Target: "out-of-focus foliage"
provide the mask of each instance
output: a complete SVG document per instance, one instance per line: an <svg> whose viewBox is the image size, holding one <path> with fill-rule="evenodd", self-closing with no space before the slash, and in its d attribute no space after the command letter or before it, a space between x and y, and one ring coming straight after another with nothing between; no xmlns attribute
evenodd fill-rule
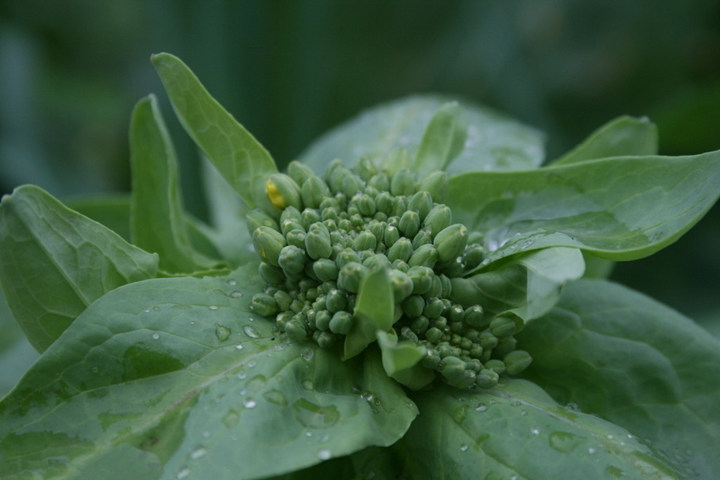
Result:
<svg viewBox="0 0 720 480"><path fill-rule="evenodd" d="M162 90L146 60L151 52L170 51L184 58L228 109L273 153L280 167L299 153L309 140L368 105L410 93L432 91L459 94L505 112L548 133L550 157L558 156L605 120L622 114L649 115L659 126L661 154L692 154L720 147L720 4L712 0L661 0L586 2L556 0L415 2L371 0L366 2L266 1L256 0L240 2L159 0L147 2L7 0L0 4L0 191L5 194L20 183L35 183L60 196L129 189L127 121L136 98ZM720 216L717 206L690 234L673 247L649 259L615 269L614 277L655 297L706 323L711 330L720 312L707 312L718 287L705 281L703 272L720 268L720 250L703 239L717 238ZM197 216L205 216L205 205L199 193L200 160L176 124L168 125L178 144L186 203Z"/></svg>

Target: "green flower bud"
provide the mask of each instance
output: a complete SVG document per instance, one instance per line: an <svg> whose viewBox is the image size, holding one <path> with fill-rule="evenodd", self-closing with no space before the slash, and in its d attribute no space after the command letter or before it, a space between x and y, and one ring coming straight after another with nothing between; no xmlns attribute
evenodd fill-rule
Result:
<svg viewBox="0 0 720 480"><path fill-rule="evenodd" d="M349 198L353 197L358 191L362 188L363 184L362 180L356 175L352 174L345 177L342 181L342 192Z"/></svg>
<svg viewBox="0 0 720 480"><path fill-rule="evenodd" d="M388 191L382 191L375 197L376 209L379 211L389 215L392 213L393 207L393 198Z"/></svg>
<svg viewBox="0 0 720 480"><path fill-rule="evenodd" d="M292 301L292 297L286 292L282 290L278 290L273 294L273 298L274 298L280 311L285 311L289 309Z"/></svg>
<svg viewBox="0 0 720 480"><path fill-rule="evenodd" d="M432 237L429 231L423 229L418 232L414 237L412 243L414 249L418 249L420 246L432 244Z"/></svg>
<svg viewBox="0 0 720 480"><path fill-rule="evenodd" d="M434 350L429 348L426 351L426 355L422 358L421 363L423 367L430 369L437 369L439 366L442 360L438 353Z"/></svg>
<svg viewBox="0 0 720 480"><path fill-rule="evenodd" d="M369 196L365 194L359 194L354 199L355 203L360 214L364 216L371 216L375 214L376 210L376 205L374 200Z"/></svg>
<svg viewBox="0 0 720 480"><path fill-rule="evenodd" d="M286 239L281 233L274 229L266 226L260 226L253 233L253 243L256 251L264 261L274 266L278 266L278 259L280 252L286 245Z"/></svg>
<svg viewBox="0 0 720 480"><path fill-rule="evenodd" d="M526 369L531 364L533 360L529 353L523 350L515 350L504 356L503 360L506 367L506 373L512 376L517 375Z"/></svg>
<svg viewBox="0 0 720 480"><path fill-rule="evenodd" d="M483 308L479 305L474 305L464 310L463 320L466 324L472 327L479 329L483 329L489 325L489 320L485 318Z"/></svg>
<svg viewBox="0 0 720 480"><path fill-rule="evenodd" d="M357 162L354 169L361 178L365 181L367 181L373 176L377 173L377 169L369 157L361 157Z"/></svg>
<svg viewBox="0 0 720 480"><path fill-rule="evenodd" d="M368 181L368 186L371 186L381 192L389 191L390 186L390 182L387 175L383 172L379 172L372 176Z"/></svg>
<svg viewBox="0 0 720 480"><path fill-rule="evenodd" d="M271 175L267 181L265 187L267 197L272 205L276 208L280 210L284 209L289 206L293 206L298 209L302 209L302 200L300 194L300 188L296 182L289 176L281 173L277 173Z"/></svg>
<svg viewBox="0 0 720 480"><path fill-rule="evenodd" d="M283 311L276 315L276 324L280 331L284 333L287 322L292 319L294 313L289 311Z"/></svg>
<svg viewBox="0 0 720 480"><path fill-rule="evenodd" d="M357 251L368 250L374 250L376 246L377 241L375 237L371 232L367 231L361 231L356 237L353 242L353 249Z"/></svg>
<svg viewBox="0 0 720 480"><path fill-rule="evenodd" d="M415 181L415 177L411 170L405 168L401 168L395 172L395 173L392 177L390 184L390 191L392 195L397 196L403 195L408 196L413 194L417 191L417 186Z"/></svg>
<svg viewBox="0 0 720 480"><path fill-rule="evenodd" d="M342 193L343 179L356 176L352 172L341 164L333 168L328 170L327 175L328 184L330 188L333 193Z"/></svg>
<svg viewBox="0 0 720 480"><path fill-rule="evenodd" d="M316 176L311 176L302 184L301 191L301 197L304 205L310 208L318 208L321 204L322 201L330 195L330 190L326 183L323 180Z"/></svg>
<svg viewBox="0 0 720 480"><path fill-rule="evenodd" d="M452 213L449 207L443 204L439 204L434 206L427 215L423 222L423 226L428 230L433 238L441 231L449 226L452 221Z"/></svg>
<svg viewBox="0 0 720 480"><path fill-rule="evenodd" d="M409 269L409 267L407 263L402 260L398 259L392 262L391 266L395 269L399 270L406 273Z"/></svg>
<svg viewBox="0 0 720 480"><path fill-rule="evenodd" d="M376 245L382 243L384 235L386 225L376 220L371 220L366 226L366 230L371 232L375 236L376 240Z"/></svg>
<svg viewBox="0 0 720 480"><path fill-rule="evenodd" d="M411 295L401 302L401 306L403 313L408 317L413 318L418 317L422 314L425 305L425 301L422 296L418 295Z"/></svg>
<svg viewBox="0 0 720 480"><path fill-rule="evenodd" d="M316 342L321 348L326 349L330 348L335 344L336 340L336 336L330 332L326 331L319 331L313 337Z"/></svg>
<svg viewBox="0 0 720 480"><path fill-rule="evenodd" d="M296 246L288 245L281 250L278 259L278 263L279 265L287 276L294 276L303 272L307 258L304 251Z"/></svg>
<svg viewBox="0 0 720 480"><path fill-rule="evenodd" d="M367 268L356 262L349 262L343 266L340 270L337 283L339 287L353 293L358 293L360 285L367 272Z"/></svg>
<svg viewBox="0 0 720 480"><path fill-rule="evenodd" d="M489 327L492 334L499 338L506 337L510 336L514 334L516 330L516 324L514 319L510 317L506 316L498 316L491 321Z"/></svg>
<svg viewBox="0 0 720 480"><path fill-rule="evenodd" d="M477 376L475 382L476 385L481 388L488 389L492 388L497 385L499 379L499 375L493 370L489 369L482 369Z"/></svg>
<svg viewBox="0 0 720 480"><path fill-rule="evenodd" d="M388 259L392 262L397 260L401 260L407 262L411 257L413 251L411 243L408 239L403 237L399 239L390 246L386 253Z"/></svg>
<svg viewBox="0 0 720 480"><path fill-rule="evenodd" d="M305 248L306 233L300 229L296 229L288 232L285 236L288 244L295 246L299 248Z"/></svg>
<svg viewBox="0 0 720 480"><path fill-rule="evenodd" d="M440 296L444 298L450 298L452 291L452 284L449 278L443 274L437 275L441 282L442 292Z"/></svg>
<svg viewBox="0 0 720 480"><path fill-rule="evenodd" d="M347 298L345 294L339 290L335 289L327 293L325 300L325 306L328 311L332 313L345 309L347 304Z"/></svg>
<svg viewBox="0 0 720 480"><path fill-rule="evenodd" d="M314 223L311 227L306 236L305 241L305 249L309 257L313 259L325 258L329 258L332 252L332 247L330 233L326 226L322 223Z"/></svg>
<svg viewBox="0 0 720 480"><path fill-rule="evenodd" d="M460 388L467 388L474 384L476 380L476 375L474 371L466 369L466 363L462 360L454 356L449 356L442 359L440 372L450 385Z"/></svg>
<svg viewBox="0 0 720 480"><path fill-rule="evenodd" d="M302 222L307 228L315 223L321 222L321 218L320 214L317 209L311 208L305 208L301 214L302 218Z"/></svg>
<svg viewBox="0 0 720 480"><path fill-rule="evenodd" d="M307 339L308 335L308 331L303 321L296 316L290 320L286 322L285 327L285 331L289 338L295 341L302 341Z"/></svg>
<svg viewBox="0 0 720 480"><path fill-rule="evenodd" d="M412 254L412 255L408 261L409 266L423 266L431 268L435 265L438 257L438 253L436 249L433 245L420 245Z"/></svg>
<svg viewBox="0 0 720 480"><path fill-rule="evenodd" d="M333 281L337 280L339 270L335 261L326 258L322 258L315 261L312 265L313 271L319 280L323 282Z"/></svg>
<svg viewBox="0 0 720 480"><path fill-rule="evenodd" d="M443 289L443 285L441 280L439 276L435 275L433 279L432 285L430 291L425 295L428 297L438 297L442 296Z"/></svg>
<svg viewBox="0 0 720 480"><path fill-rule="evenodd" d="M443 201L446 195L448 187L448 177L446 173L442 171L435 171L426 176L420 183L419 190L427 191L437 203Z"/></svg>
<svg viewBox="0 0 720 480"><path fill-rule="evenodd" d="M408 205L409 209L417 212L421 221L425 218L433 206L433 202L431 194L426 191L421 190L415 193L410 199Z"/></svg>
<svg viewBox="0 0 720 480"><path fill-rule="evenodd" d="M303 185L306 180L311 177L316 175L315 174L312 169L306 165L296 160L292 160L294 161L289 162L287 168L287 174L299 185Z"/></svg>
<svg viewBox="0 0 720 480"><path fill-rule="evenodd" d="M413 290L413 282L407 274L398 270L394 269L389 271L390 280L393 290L394 298L396 303L401 302L411 294Z"/></svg>
<svg viewBox="0 0 720 480"><path fill-rule="evenodd" d="M443 332L439 328L435 327L431 327L425 332L425 337L429 343L433 344L437 344L441 341L443 336Z"/></svg>
<svg viewBox="0 0 720 480"><path fill-rule="evenodd" d="M432 298L427 301L423 313L423 315L430 319L436 319L442 314L443 310L443 305L442 301L438 298Z"/></svg>
<svg viewBox="0 0 720 480"><path fill-rule="evenodd" d="M353 321L353 317L349 312L345 311L336 311L333 315L330 321L329 326L330 331L336 334L345 335L349 332L352 326Z"/></svg>
<svg viewBox="0 0 720 480"><path fill-rule="evenodd" d="M278 305L274 298L266 293L260 293L253 296L250 304L250 308L256 313L262 316L270 317L278 312Z"/></svg>
<svg viewBox="0 0 720 480"><path fill-rule="evenodd" d="M280 225L283 230L283 234L287 232L283 227L284 224L299 224L304 231L305 225L301 214L299 210L294 206L290 205L284 209L281 213L280 218Z"/></svg>
<svg viewBox="0 0 720 480"><path fill-rule="evenodd" d="M407 197L403 196L393 197L393 203L392 212L393 216L397 216L399 218L407 209Z"/></svg>
<svg viewBox="0 0 720 480"><path fill-rule="evenodd" d="M335 261L338 268L341 269L347 264L352 262L361 263L361 260L359 256L356 252L349 248L345 248L337 255Z"/></svg>
<svg viewBox="0 0 720 480"><path fill-rule="evenodd" d="M283 272L280 268L275 267L263 262L259 264L258 271L259 275L266 283L270 285L274 285L278 286L284 284L286 278Z"/></svg>
<svg viewBox="0 0 720 480"><path fill-rule="evenodd" d="M455 224L442 229L434 238L433 243L437 250L438 254L438 260L444 262L454 261L464 250L467 243L468 231L464 225L460 224Z"/></svg>
<svg viewBox="0 0 720 480"><path fill-rule="evenodd" d="M245 217L248 230L251 235L258 228L262 226L271 228L279 232L280 230L278 223L271 217L259 209L252 209L247 213Z"/></svg>
<svg viewBox="0 0 720 480"><path fill-rule="evenodd" d="M517 341L514 337L510 336L499 339L497 346L493 350L493 356L503 356L511 352L517 347Z"/></svg>
<svg viewBox="0 0 720 480"><path fill-rule="evenodd" d="M397 227L393 225L387 225L384 230L383 239L384 244L388 248L392 247L397 241L400 237L400 233Z"/></svg>
<svg viewBox="0 0 720 480"><path fill-rule="evenodd" d="M430 291L435 274L431 268L424 266L411 266L407 272L412 281L414 286L413 290L413 294L422 295Z"/></svg>
<svg viewBox="0 0 720 480"><path fill-rule="evenodd" d="M416 334L420 335L426 332L429 326L429 319L421 314L411 323L410 327Z"/></svg>
<svg viewBox="0 0 720 480"><path fill-rule="evenodd" d="M325 331L329 329L329 324L331 320L331 313L326 310L317 311L314 317L314 324L317 330Z"/></svg>
<svg viewBox="0 0 720 480"><path fill-rule="evenodd" d="M398 226L399 230L408 238L415 236L419 229L420 225L420 218L418 213L413 210L407 210L401 215Z"/></svg>
<svg viewBox="0 0 720 480"><path fill-rule="evenodd" d="M370 270L375 270L381 268L390 268L391 266L390 262L386 256L381 254L376 254L369 256L363 260L362 264Z"/></svg>
<svg viewBox="0 0 720 480"><path fill-rule="evenodd" d="M447 309L445 313L451 322L455 322L462 323L464 316L464 310L462 306L458 304L452 304L449 309Z"/></svg>
<svg viewBox="0 0 720 480"><path fill-rule="evenodd" d="M492 359L485 362L485 368L495 371L500 376L506 369L506 365L503 361L496 359Z"/></svg>
<svg viewBox="0 0 720 480"><path fill-rule="evenodd" d="M486 351L490 351L494 349L498 344L498 339L491 333L486 331L480 334L480 338L478 342L482 347Z"/></svg>
<svg viewBox="0 0 720 480"><path fill-rule="evenodd" d="M477 359L481 358L483 353L483 347L477 344L473 344L469 350L469 353L472 358L476 358Z"/></svg>
<svg viewBox="0 0 720 480"><path fill-rule="evenodd" d="M337 221L339 220L338 207L328 207L321 210L321 218L323 222L330 220Z"/></svg>
<svg viewBox="0 0 720 480"><path fill-rule="evenodd" d="M465 264L465 269L470 270L476 267L481 264L484 258L484 248L479 244L472 244L467 246L462 256L463 263Z"/></svg>

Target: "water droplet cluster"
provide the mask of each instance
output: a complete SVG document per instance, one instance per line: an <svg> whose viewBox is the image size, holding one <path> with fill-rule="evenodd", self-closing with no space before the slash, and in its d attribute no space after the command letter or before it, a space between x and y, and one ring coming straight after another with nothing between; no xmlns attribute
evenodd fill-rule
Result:
<svg viewBox="0 0 720 480"><path fill-rule="evenodd" d="M351 330L357 295L365 273L377 268L387 268L396 304L396 320L393 326L399 338L426 347L422 365L440 373L448 383L463 388L474 386L489 388L495 385L503 372L514 376L532 361L526 352L515 349L515 320L505 316L490 318L480 305L463 306L451 300L452 279L478 266L483 260L483 246L468 239L472 237L464 225L452 223L452 210L441 202L447 187L447 175L437 171L419 180L410 169L401 168L392 174L377 169L368 161L361 160L352 170L335 160L321 178L302 163L291 162L287 174L272 174L266 185L267 197L277 211L269 215L258 209L246 215L255 249L262 259L258 272L268 286L264 292L253 296L251 306L257 314L276 318L277 328L295 341L312 339L322 348L332 347Z"/></svg>

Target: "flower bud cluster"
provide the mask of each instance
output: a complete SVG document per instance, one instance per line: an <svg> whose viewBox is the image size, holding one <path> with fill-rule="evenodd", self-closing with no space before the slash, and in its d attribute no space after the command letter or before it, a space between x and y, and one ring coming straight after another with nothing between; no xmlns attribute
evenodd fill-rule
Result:
<svg viewBox="0 0 720 480"><path fill-rule="evenodd" d="M351 170L335 160L321 179L302 163L291 162L287 174L272 174L266 185L267 198L279 212L279 218L254 209L247 217L255 248L262 260L258 271L268 286L263 293L254 295L251 305L258 314L275 317L278 329L297 341L312 339L324 349L338 343L351 329L356 298L365 273L377 268L387 268L396 304L396 320L393 326L399 338L426 347L422 365L438 372L451 384L460 387L476 386L487 388L494 386L503 372L513 375L523 370L532 361L526 352L515 349L515 321L509 317L488 318L479 304L465 308L450 300L452 277L459 276L480 264L483 258L482 246L468 242L469 233L463 224L452 224L452 211L440 201L447 187L447 175L437 171L419 181L410 169L400 169L391 175L377 169L368 161L361 161Z"/></svg>

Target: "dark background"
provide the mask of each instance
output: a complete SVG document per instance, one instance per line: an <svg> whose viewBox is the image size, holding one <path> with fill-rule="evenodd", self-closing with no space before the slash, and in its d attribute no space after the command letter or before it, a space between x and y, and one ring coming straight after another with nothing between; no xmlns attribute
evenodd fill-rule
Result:
<svg viewBox="0 0 720 480"><path fill-rule="evenodd" d="M548 159L558 156L603 123L618 115L650 116L659 126L661 154L693 154L720 148L720 2L707 0L627 0L407 1L216 1L78 1L17 0L0 2L0 195L23 183L36 183L60 197L129 190L127 126L134 102L151 92L159 94L180 155L187 208L202 218L206 209L198 186L198 155L175 121L148 56L164 50L178 55L191 67L217 99L269 149L280 166L293 158L316 136L365 107L411 93L432 91L459 94L499 110L546 132ZM717 206L692 232L670 248L648 259L617 266L612 277L651 295L693 317L720 335L720 213Z"/></svg>

